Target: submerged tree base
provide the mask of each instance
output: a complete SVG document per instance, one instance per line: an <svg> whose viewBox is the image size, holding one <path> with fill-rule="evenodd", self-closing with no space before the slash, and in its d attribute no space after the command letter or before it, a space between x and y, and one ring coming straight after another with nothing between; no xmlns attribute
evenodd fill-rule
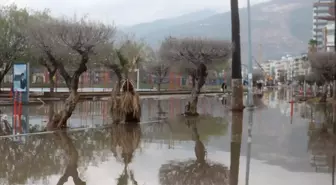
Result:
<svg viewBox="0 0 336 185"><path fill-rule="evenodd" d="M195 112L197 113L188 112L186 112L182 115L187 116L194 117L199 116L199 113Z"/></svg>
<svg viewBox="0 0 336 185"><path fill-rule="evenodd" d="M75 91L73 92L71 92L69 97L65 100L65 104L63 109L57 113L52 113L52 115L50 115L49 122L47 126L47 128L48 130L63 129L67 128L67 121L71 116L73 111L75 110L77 102L79 101L79 94Z"/></svg>
<svg viewBox="0 0 336 185"><path fill-rule="evenodd" d="M323 95L320 99L319 102L324 103L328 102L327 101L327 95Z"/></svg>
<svg viewBox="0 0 336 185"><path fill-rule="evenodd" d="M197 111L197 103L192 103L188 102L188 103L185 107L185 111L183 115L185 116L196 117L194 116L199 116L199 113Z"/></svg>
<svg viewBox="0 0 336 185"><path fill-rule="evenodd" d="M140 122L141 114L141 110L140 99L139 94L135 91L132 83L128 80L126 80L121 87L122 87L123 91L124 92L118 93L112 93L111 100L111 107L110 111L113 121L113 123L117 124L120 123L136 123Z"/></svg>

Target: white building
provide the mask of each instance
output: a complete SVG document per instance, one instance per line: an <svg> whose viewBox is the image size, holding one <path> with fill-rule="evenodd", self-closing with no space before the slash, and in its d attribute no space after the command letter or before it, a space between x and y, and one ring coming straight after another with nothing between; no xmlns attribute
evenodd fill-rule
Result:
<svg viewBox="0 0 336 185"><path fill-rule="evenodd" d="M268 61L262 64L261 65L265 72L272 77L277 81L281 80L280 79L281 73L285 72L285 79L289 80L293 80L296 76L308 74L310 71L309 63L306 59L306 55L304 55L293 57L289 55L285 55L287 56L283 56L280 60L274 60Z"/></svg>
<svg viewBox="0 0 336 185"><path fill-rule="evenodd" d="M324 36L325 40L324 42L325 50L328 51L334 51L334 40L335 26L334 21L328 21L328 23L325 27L325 38Z"/></svg>
<svg viewBox="0 0 336 185"><path fill-rule="evenodd" d="M319 49L323 49L323 44L324 40L323 35L323 30L327 24L328 21L322 18L330 16L330 7L333 7L332 0L319 0L313 4L313 25L312 36L317 42L317 48Z"/></svg>

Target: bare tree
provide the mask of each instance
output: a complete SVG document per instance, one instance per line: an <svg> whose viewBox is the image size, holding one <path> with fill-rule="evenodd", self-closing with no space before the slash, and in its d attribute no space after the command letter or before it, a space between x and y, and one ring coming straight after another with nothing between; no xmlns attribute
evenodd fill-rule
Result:
<svg viewBox="0 0 336 185"><path fill-rule="evenodd" d="M328 80L329 82L333 81L333 98L336 99L336 53L334 52L317 52L309 54L309 58L313 71L321 75L326 83L324 85L323 92L323 96L321 99L322 102L325 102L327 97L327 84Z"/></svg>
<svg viewBox="0 0 336 185"><path fill-rule="evenodd" d="M322 86L324 83L324 81L321 75L320 73L319 75L319 73L315 71L316 72L312 72L306 75L305 74L305 79L308 84L310 85L314 85L316 83L317 86Z"/></svg>
<svg viewBox="0 0 336 185"><path fill-rule="evenodd" d="M294 79L294 80L299 81L297 82L301 85L304 83L305 79L305 75L297 75L299 76L295 76Z"/></svg>
<svg viewBox="0 0 336 185"><path fill-rule="evenodd" d="M143 66L147 72L151 75L155 77L155 79L154 83L157 84L158 92L161 92L161 85L164 80L167 76L169 72L170 67L170 63L161 59L158 52L156 52L152 49L151 48L147 48L147 50L145 60L143 63Z"/></svg>
<svg viewBox="0 0 336 185"><path fill-rule="evenodd" d="M198 115L197 110L198 97L207 77L207 66L213 65L217 62L226 62L231 56L231 44L229 41L217 40L194 38L185 38L179 39L171 37L167 37L163 42L160 49L160 55L163 60L175 62L174 65L180 65L182 69L186 69L187 73L191 76L192 80L192 87L191 98L186 107L185 114L188 115Z"/></svg>
<svg viewBox="0 0 336 185"><path fill-rule="evenodd" d="M93 54L97 54L95 51L96 47L112 40L115 32L115 28L101 24L87 21L83 18L79 20L50 20L37 22L31 25L29 33L34 44L47 58L52 65L56 67L60 74L63 78L70 92L69 97L66 99L64 109L54 116L52 124L58 128L66 127L67 120L70 118L79 98L78 88L80 76L87 70L87 65L90 60L90 58Z"/></svg>
<svg viewBox="0 0 336 185"><path fill-rule="evenodd" d="M150 66L150 74L153 74L155 77L155 83L157 84L158 92L161 92L161 85L163 81L167 76L169 72L169 67L171 67L167 64L158 62L159 63L155 63Z"/></svg>
<svg viewBox="0 0 336 185"><path fill-rule="evenodd" d="M256 81L263 80L264 80L264 73L259 69L254 69L252 74L253 80L253 84L255 84L258 82Z"/></svg>
<svg viewBox="0 0 336 185"><path fill-rule="evenodd" d="M28 16L29 16L28 12L24 9L19 9L13 5L8 7L1 7L0 10L0 70L0 85L3 80L5 76L9 71L12 67L15 60L17 60L21 58L25 55L25 51L27 46L26 38L22 31L27 22Z"/></svg>
<svg viewBox="0 0 336 185"><path fill-rule="evenodd" d="M37 43L36 40L42 39L41 34L40 32L35 32L38 31L34 28L31 28L26 30L25 34L28 39L28 49L27 53L28 53L26 58L33 64L39 65L43 67L47 70L50 84L50 92L53 93L54 91L55 86L56 86L54 78L56 74L57 70L57 67L51 63L47 56L45 52L42 52L40 47L36 47ZM43 26L43 23L49 22L56 21L55 18L51 17L49 12L50 11L47 10L43 11L35 11L30 14L28 22L33 25L38 25ZM32 39L34 38L35 40ZM51 40L50 43L51 45Z"/></svg>

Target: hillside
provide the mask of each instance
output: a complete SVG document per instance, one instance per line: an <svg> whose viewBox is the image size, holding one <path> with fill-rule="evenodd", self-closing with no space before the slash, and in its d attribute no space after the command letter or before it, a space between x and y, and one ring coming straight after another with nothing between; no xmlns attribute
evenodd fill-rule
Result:
<svg viewBox="0 0 336 185"><path fill-rule="evenodd" d="M144 36L148 34L149 32L153 32L171 27L177 26L188 23L192 21L202 20L206 18L216 14L218 12L211 10L206 9L200 11L194 12L180 16L174 17L175 18L162 19L156 20L152 22L138 24L133 26L121 28L123 32L135 33L138 35Z"/></svg>
<svg viewBox="0 0 336 185"><path fill-rule="evenodd" d="M253 54L257 59L261 52L263 59L277 58L287 54L297 55L307 51L307 43L311 36L312 24L312 6L313 0L274 0L272 1L255 5L251 7L252 20ZM198 36L223 39L231 39L231 16L229 11L225 13L216 14L200 20L196 20L176 25L163 24L156 26L160 21L153 22L153 24L149 23L143 24L140 32L137 28L140 25L136 25L128 29L133 31L137 36L142 38L153 47L159 47L160 41L165 37L169 35L179 37L194 36ZM244 61L246 61L247 41L247 12L245 7L240 10L241 29L242 55ZM259 50L261 44L262 51Z"/></svg>

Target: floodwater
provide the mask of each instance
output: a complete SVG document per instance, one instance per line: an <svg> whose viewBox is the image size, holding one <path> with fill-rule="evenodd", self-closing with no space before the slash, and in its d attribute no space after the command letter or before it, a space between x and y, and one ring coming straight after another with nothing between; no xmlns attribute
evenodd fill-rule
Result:
<svg viewBox="0 0 336 185"><path fill-rule="evenodd" d="M78 104L77 109L69 122L72 128L87 128L50 134L45 134L0 138L0 148L3 160L0 161L0 184L12 185L21 184L48 185L62 184L69 185L105 185L109 184L132 185L197 185L201 184L262 185L333 184L333 168L335 164L334 151L334 137L329 128L331 124L324 124L330 118L330 107L324 107L320 105L309 105L305 103L291 105L287 91L276 91L266 92L262 98L255 98L256 107L253 112L253 125L249 126L248 119L249 113L247 109L243 114L231 113L218 97L201 97L198 109L201 114L198 118L191 119L181 116L186 100L177 97L160 100L154 99L142 99L142 124L133 126L110 126L108 115L108 106L106 102L85 102ZM29 107L29 124L41 127L47 123L49 106ZM2 110L9 114L13 108L9 107ZM63 104L57 103L52 107L56 109ZM239 123L239 117L243 117L243 123ZM250 128L252 137L247 137Z"/></svg>

